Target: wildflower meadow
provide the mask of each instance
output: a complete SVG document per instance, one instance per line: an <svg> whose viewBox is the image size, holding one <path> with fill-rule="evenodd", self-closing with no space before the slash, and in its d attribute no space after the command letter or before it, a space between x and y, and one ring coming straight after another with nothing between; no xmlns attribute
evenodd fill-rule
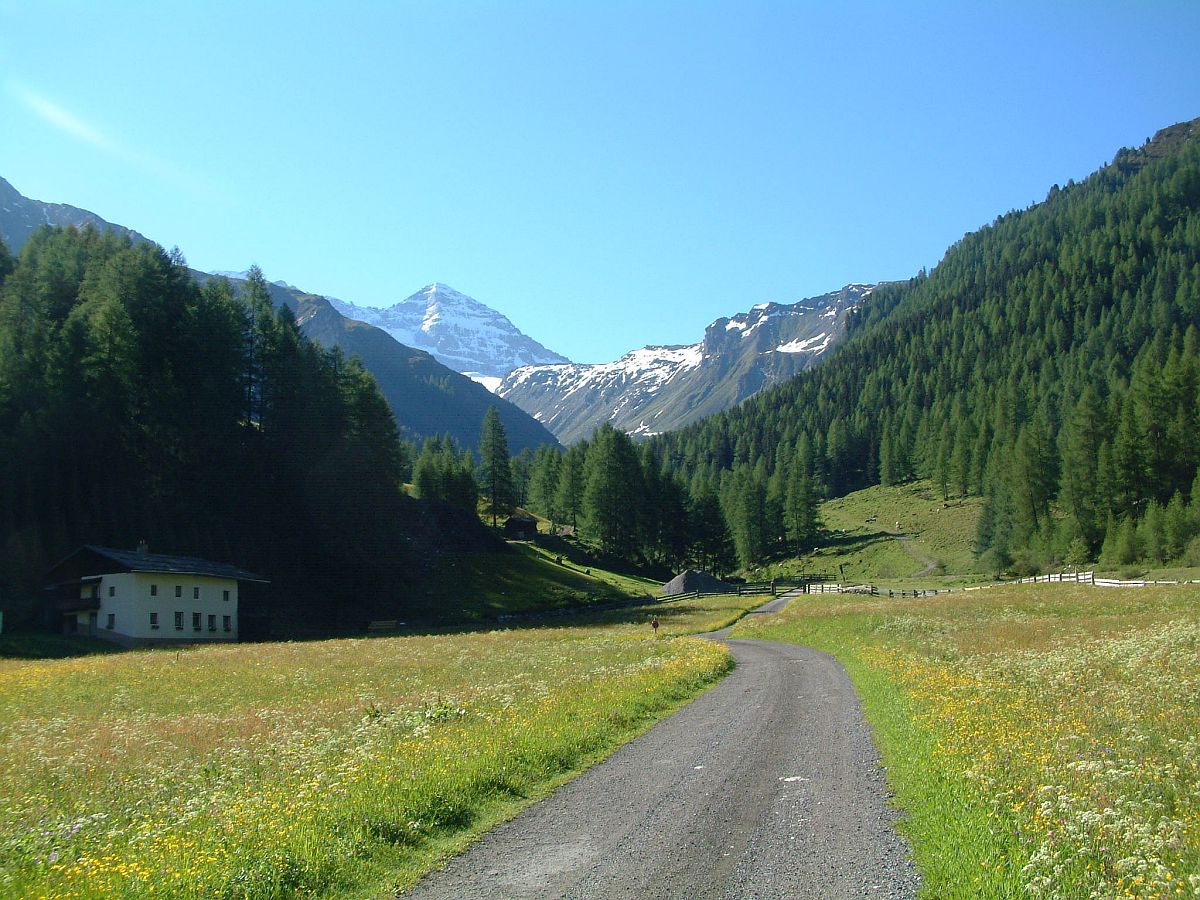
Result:
<svg viewBox="0 0 1200 900"><path fill-rule="evenodd" d="M262 898L301 895L376 896L396 891L478 832L602 756L725 673L730 663L724 648L694 638L653 638L646 627L520 629L472 634L153 650L52 661L0 660L0 896Z"/></svg>

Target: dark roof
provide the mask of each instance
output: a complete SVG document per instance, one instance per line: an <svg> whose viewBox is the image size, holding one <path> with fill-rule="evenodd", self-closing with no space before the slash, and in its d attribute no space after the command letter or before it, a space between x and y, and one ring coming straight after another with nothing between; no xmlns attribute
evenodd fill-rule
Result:
<svg viewBox="0 0 1200 900"><path fill-rule="evenodd" d="M111 560L127 571L138 572L202 575L250 581L267 582L264 578L229 564L213 562L193 557L149 553L90 545L81 548Z"/></svg>

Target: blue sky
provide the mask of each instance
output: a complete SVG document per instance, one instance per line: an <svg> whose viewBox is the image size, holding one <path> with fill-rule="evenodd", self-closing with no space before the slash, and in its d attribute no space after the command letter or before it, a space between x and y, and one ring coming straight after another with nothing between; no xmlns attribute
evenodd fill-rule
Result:
<svg viewBox="0 0 1200 900"><path fill-rule="evenodd" d="M28 197L82 206L183 251L192 265L207 271L261 265L268 276L366 305L387 306L432 281L442 281L500 310L534 338L578 361L605 361L646 343L693 343L711 320L769 300L789 302L858 281L904 278L936 264L949 244L1004 212L1042 199L1051 184L1077 179L1171 123L1200 115L1200 2L1114 2L837 3L481 2L87 2L0 0L0 174Z"/></svg>

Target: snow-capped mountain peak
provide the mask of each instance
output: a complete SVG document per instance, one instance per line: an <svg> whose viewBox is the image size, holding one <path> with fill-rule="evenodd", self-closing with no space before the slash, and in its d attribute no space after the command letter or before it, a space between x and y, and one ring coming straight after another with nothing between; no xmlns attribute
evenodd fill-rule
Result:
<svg viewBox="0 0 1200 900"><path fill-rule="evenodd" d="M500 377L521 366L535 364L563 364L569 361L521 332L506 316L445 284L434 282L389 308L383 309L360 306L331 298L331 302L343 315L381 328L403 344L425 350L451 369L472 375Z"/></svg>
<svg viewBox="0 0 1200 900"><path fill-rule="evenodd" d="M522 407L568 444L586 437L605 420L631 433L644 436L679 428L697 419L732 406L765 387L777 383L816 363L844 335L846 315L874 289L874 285L852 284L834 292L793 303L761 302L747 311L711 322L699 343L683 346L649 346L626 354L614 362L596 365L530 365L514 370L501 381L496 393Z"/></svg>

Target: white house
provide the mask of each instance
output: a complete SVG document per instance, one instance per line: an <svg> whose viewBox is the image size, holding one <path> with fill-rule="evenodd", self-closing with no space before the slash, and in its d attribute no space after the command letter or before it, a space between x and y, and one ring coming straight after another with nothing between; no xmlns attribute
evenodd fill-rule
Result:
<svg viewBox="0 0 1200 900"><path fill-rule="evenodd" d="M238 640L239 582L266 582L263 578L230 565L189 557L149 553L144 544L134 551L85 545L54 566L46 576L44 589L57 631L94 636L127 646Z"/></svg>

